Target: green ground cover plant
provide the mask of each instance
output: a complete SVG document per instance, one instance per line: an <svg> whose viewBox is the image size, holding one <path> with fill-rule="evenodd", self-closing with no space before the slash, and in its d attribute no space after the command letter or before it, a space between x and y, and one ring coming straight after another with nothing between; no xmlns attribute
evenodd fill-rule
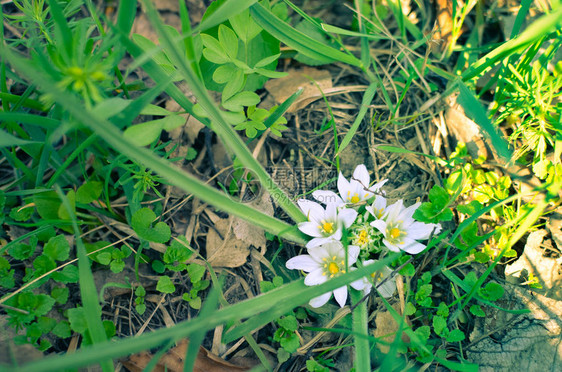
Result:
<svg viewBox="0 0 562 372"><path fill-rule="evenodd" d="M518 258L529 231L539 228L560 205L562 194L562 61L562 6L555 0L536 5L527 0L518 5L510 32L496 39L485 36L496 9L475 1L451 2L448 38L435 40L430 2L374 1L346 2L349 15L330 23L306 7L311 4L277 0L216 0L196 19L192 2L176 1L177 28L165 23L154 2L126 0L111 5L91 0L15 0L2 3L0 38L0 314L14 333L15 345L31 345L48 356L21 364L14 358L0 368L10 371L72 370L97 364L106 372L143 350L162 357L182 339L190 339L181 369L189 371L197 364L201 344L226 357L229 349L245 344L255 359L251 370L365 371L437 368L474 372L479 366L465 355L471 326L491 308L512 314L527 314L529 309L504 307L504 288L496 275L507 260ZM271 82L293 77L292 69L328 69L333 76L348 78L341 100L308 74L307 83L320 91L313 100L305 88L293 89L275 103L267 102ZM486 153L456 138L443 152L434 139L449 142L437 119L452 96L464 119L477 129ZM296 196L267 163L314 167L335 172L326 180L302 181ZM212 264L217 255L246 239L251 247L240 265ZM188 143L174 132L194 126L193 119L201 128ZM151 38L133 30L142 16L154 31ZM165 325L147 327L166 301ZM294 109L305 100L318 101L322 110ZM525 286L537 289L542 285L530 274ZM214 233L220 243L217 253L211 254ZM156 357L141 368L152 370L160 359ZM127 310L128 326L114 312ZM270 210L255 200L266 195ZM127 308L113 301L127 295ZM386 330L379 326L383 316L392 327ZM417 166L403 171L404 158ZM66 352L72 340L78 344L76 352ZM269 145L269 158L257 154ZM298 111L306 111L307 129Z"/></svg>

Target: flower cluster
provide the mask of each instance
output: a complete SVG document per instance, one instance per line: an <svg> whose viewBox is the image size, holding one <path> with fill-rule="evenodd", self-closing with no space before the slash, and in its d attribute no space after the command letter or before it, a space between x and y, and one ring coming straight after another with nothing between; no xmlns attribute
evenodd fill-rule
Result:
<svg viewBox="0 0 562 372"><path fill-rule="evenodd" d="M298 228L312 239L306 244L308 254L296 256L288 260L286 264L287 268L306 272L305 285L318 285L334 277L356 269L354 265L363 266L368 265L383 257L388 251L415 254L422 252L426 246L418 240L428 240L431 235L440 231L440 225L417 222L412 216L421 203L406 207L401 199L388 206L386 194L382 189L387 179L370 186L370 178L367 168L361 164L356 167L349 182L340 172L337 183L339 195L329 190L316 190L312 195L317 202L301 199L297 203L309 221L299 223ZM370 293L373 285L383 297L392 297L397 287L392 277L393 270L386 266L370 276L351 283L351 287L366 294ZM333 294L338 304L343 308L347 300L348 288L345 286L310 300L311 307L319 307L327 303Z"/></svg>

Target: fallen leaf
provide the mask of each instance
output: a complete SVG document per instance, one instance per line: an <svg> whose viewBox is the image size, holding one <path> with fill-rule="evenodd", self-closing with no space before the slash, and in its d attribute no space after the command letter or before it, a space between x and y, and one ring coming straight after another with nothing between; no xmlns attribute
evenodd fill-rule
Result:
<svg viewBox="0 0 562 372"><path fill-rule="evenodd" d="M488 157L488 150L483 137L480 131L480 127L473 121L466 116L464 110L456 101L457 95L452 95L446 99L448 105L444 117L446 125L449 129L450 133L455 137L458 142L462 142L466 144L468 151L473 158L476 158L481 155Z"/></svg>
<svg viewBox="0 0 562 372"><path fill-rule="evenodd" d="M210 352L203 347L200 347L193 368L192 372L217 372L240 371L246 371L250 368L241 367L228 362ZM184 368L184 360L188 346L188 340L184 339L162 356L152 371L157 372L183 372ZM155 355L148 352L142 352L142 353L131 355L128 360L121 362L130 372L142 372Z"/></svg>
<svg viewBox="0 0 562 372"><path fill-rule="evenodd" d="M543 241L547 234L547 230L538 230L531 233L528 238L522 254L514 263L506 266L505 274L508 281L516 283L527 281L531 274L537 278L543 289L533 289L534 292L538 292L553 299L562 300L562 259L545 256L547 253L543 247Z"/></svg>
<svg viewBox="0 0 562 372"><path fill-rule="evenodd" d="M298 99L290 107L287 112L294 112L305 107L314 101L322 97L322 92L332 88L332 80L330 72L326 70L321 70L309 67L304 67L303 69L295 70L297 69L289 70L287 76L277 79L271 79L265 84L265 88L274 98L278 104L283 102L293 94L300 88L304 90Z"/></svg>
<svg viewBox="0 0 562 372"><path fill-rule="evenodd" d="M399 329L399 326L392 315L389 311L383 311L378 313L375 318L375 324L374 337L381 338L386 342L390 343L394 342L397 333ZM377 343L377 347L384 353L388 353L390 346L382 343ZM397 303L391 306L400 314L400 305L401 304ZM404 333L401 338L407 343L407 337Z"/></svg>
<svg viewBox="0 0 562 372"><path fill-rule="evenodd" d="M221 218L207 208L205 212L215 225L208 231L206 248L207 252L207 261L214 267L237 267L245 264L250 251L250 245L260 250L264 255L267 243L263 230L260 229L240 218L233 216L226 218ZM256 199L246 204L269 215L273 215L273 206L269 194L264 192Z"/></svg>

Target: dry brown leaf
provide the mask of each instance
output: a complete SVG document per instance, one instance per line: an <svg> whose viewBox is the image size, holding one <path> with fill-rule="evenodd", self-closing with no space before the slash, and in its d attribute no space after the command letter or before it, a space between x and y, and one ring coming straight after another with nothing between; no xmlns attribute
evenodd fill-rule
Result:
<svg viewBox="0 0 562 372"><path fill-rule="evenodd" d="M208 209L204 211L215 225L208 231L206 248L207 252L207 260L213 267L237 267L245 264L250 251L250 245L260 250L264 255L266 247L266 239L263 231L246 221L234 216L225 219L221 218ZM269 215L273 215L273 208L269 194L263 193L260 197L247 204Z"/></svg>
<svg viewBox="0 0 562 372"><path fill-rule="evenodd" d="M451 134L454 135L458 142L466 143L468 151L473 158L476 158L481 155L488 157L488 150L478 125L466 116L463 108L457 103L456 104L457 95L453 95L447 98L447 102L448 106L444 116L445 122Z"/></svg>
<svg viewBox="0 0 562 372"><path fill-rule="evenodd" d="M204 348L200 346L193 369L194 372L217 372L240 371L247 371L248 368L238 366L228 362L213 354ZM188 346L188 340L185 339L179 342L177 346L169 350L158 362L153 371L156 372L183 372L185 358ZM141 353L132 355L128 360L122 362L123 365L132 372L142 372L154 356L146 351Z"/></svg>
<svg viewBox="0 0 562 372"><path fill-rule="evenodd" d="M533 291L541 293L553 299L562 300L562 260L558 258L547 257L542 246L543 241L547 234L547 230L538 230L531 233L528 238L522 255L512 264L506 266L505 272L507 279L511 282L519 283L527 280L529 275L531 274L538 279L543 288L541 289L534 289Z"/></svg>
<svg viewBox="0 0 562 372"><path fill-rule="evenodd" d="M392 315L389 311L382 311L377 314L375 320L375 324L374 337L379 338L383 338L383 340L389 343L395 342L394 341L397 333L399 329L399 325L394 319ZM381 343L377 343L377 347L384 353L388 352L391 346ZM400 314L400 305L401 304L397 303L391 306ZM406 341L407 337L404 333L402 339Z"/></svg>
<svg viewBox="0 0 562 372"><path fill-rule="evenodd" d="M293 112L305 107L314 101L322 97L321 92L324 92L332 87L332 80L330 72L326 70L321 70L310 67L304 67L303 69L295 70L289 70L288 75L282 78L269 80L265 85L265 89L272 95L277 103L282 103L300 88L304 90L298 99L291 106L287 112Z"/></svg>
<svg viewBox="0 0 562 372"><path fill-rule="evenodd" d="M436 0L435 4L437 16L437 29L433 36L433 40L437 42L438 47L436 51L443 52L447 47L451 41L451 35L453 27L452 16L452 2L449 0ZM430 45L434 46L435 42Z"/></svg>

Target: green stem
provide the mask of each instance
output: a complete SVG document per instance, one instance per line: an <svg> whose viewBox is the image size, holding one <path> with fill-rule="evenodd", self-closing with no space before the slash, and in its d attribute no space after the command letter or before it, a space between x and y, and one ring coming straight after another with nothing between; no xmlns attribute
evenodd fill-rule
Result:
<svg viewBox="0 0 562 372"><path fill-rule="evenodd" d="M366 372L371 371L370 352L370 348L368 336L368 324L367 301L361 301L363 296L361 291L350 289L352 302L354 305L357 304L352 313L352 328L354 336L355 352L355 356L354 367L357 372Z"/></svg>

